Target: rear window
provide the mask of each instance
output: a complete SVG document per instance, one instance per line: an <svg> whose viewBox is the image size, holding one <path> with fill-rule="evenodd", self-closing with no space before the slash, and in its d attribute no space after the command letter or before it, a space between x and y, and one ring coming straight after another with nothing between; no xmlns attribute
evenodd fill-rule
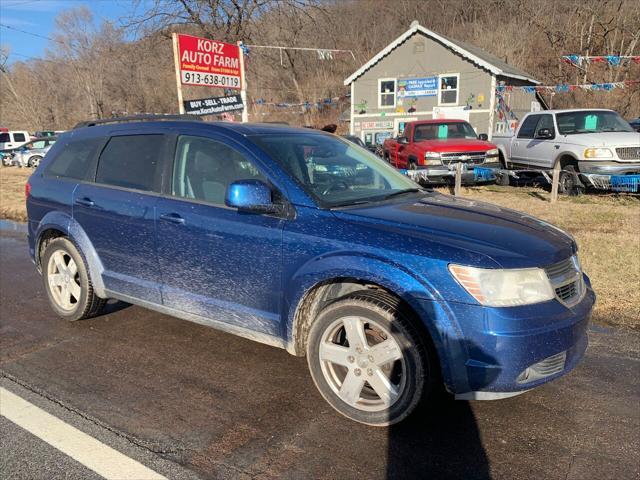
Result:
<svg viewBox="0 0 640 480"><path fill-rule="evenodd" d="M131 136L119 136L111 138L100 156L96 177L96 183L147 191L159 191L159 168L163 146L163 135L133 135Z"/></svg>
<svg viewBox="0 0 640 480"><path fill-rule="evenodd" d="M104 141L98 137L93 139L72 142L65 146L63 150L54 158L47 169L46 174L52 176L81 180L87 179L90 173L91 166L99 148Z"/></svg>

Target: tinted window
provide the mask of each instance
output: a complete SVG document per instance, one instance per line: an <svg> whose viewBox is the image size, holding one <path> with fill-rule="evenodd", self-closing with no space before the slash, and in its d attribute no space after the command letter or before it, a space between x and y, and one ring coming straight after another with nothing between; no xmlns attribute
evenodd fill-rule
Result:
<svg viewBox="0 0 640 480"><path fill-rule="evenodd" d="M103 140L99 138L84 140L73 142L66 145L63 149L53 160L47 169L46 174L54 176L81 180L87 178L90 173L90 169L98 149L102 144Z"/></svg>
<svg viewBox="0 0 640 480"><path fill-rule="evenodd" d="M14 133L13 135L15 143L16 142L22 142L26 141L26 138L24 134L22 133Z"/></svg>
<svg viewBox="0 0 640 480"><path fill-rule="evenodd" d="M157 186L159 168L163 147L163 135L134 135L132 136L119 136L111 138L100 156L96 177L96 183L104 184L147 191L159 190Z"/></svg>
<svg viewBox="0 0 640 480"><path fill-rule="evenodd" d="M540 115L531 115L526 118L521 126L517 136L519 138L533 138L535 130L536 130L536 126L540 118Z"/></svg>
<svg viewBox="0 0 640 480"><path fill-rule="evenodd" d="M537 136L539 131L542 129L548 129L552 135L555 135L554 128L553 119L552 115L548 114L546 115L541 115L536 127L534 136Z"/></svg>
<svg viewBox="0 0 640 480"><path fill-rule="evenodd" d="M0 143L10 142L10 138L8 133L0 133Z"/></svg>
<svg viewBox="0 0 640 480"><path fill-rule="evenodd" d="M266 178L260 173L251 161L234 149L223 143L200 137L181 136L178 142L174 166L172 194L181 197L204 201L219 205L224 205L226 190L229 185L236 181L248 179L256 179L267 182Z"/></svg>

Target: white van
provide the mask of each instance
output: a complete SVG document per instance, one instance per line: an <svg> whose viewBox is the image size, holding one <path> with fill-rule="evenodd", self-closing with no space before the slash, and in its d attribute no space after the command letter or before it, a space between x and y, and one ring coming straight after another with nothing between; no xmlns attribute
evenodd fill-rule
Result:
<svg viewBox="0 0 640 480"><path fill-rule="evenodd" d="M18 147L30 141L30 134L26 131L5 131L0 133L0 150L4 150L11 149Z"/></svg>

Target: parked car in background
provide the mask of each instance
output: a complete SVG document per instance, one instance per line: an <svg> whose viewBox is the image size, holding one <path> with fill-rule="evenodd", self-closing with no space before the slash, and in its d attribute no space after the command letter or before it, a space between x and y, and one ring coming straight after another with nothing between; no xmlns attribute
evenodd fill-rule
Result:
<svg viewBox="0 0 640 480"><path fill-rule="evenodd" d="M26 184L29 252L43 277L44 292L57 315L72 321L97 316L108 298L115 298L285 349L294 355L306 356L311 375L321 394L334 409L355 421L378 426L400 422L442 385L462 399L499 399L519 394L570 372L582 358L588 343L587 330L595 295L578 261L577 245L570 235L545 222L514 211L425 190L373 154L329 133L277 125L164 120L87 126L62 135ZM250 375L238 375L236 382L250 382Z"/></svg>
<svg viewBox="0 0 640 480"><path fill-rule="evenodd" d="M489 168L499 168L498 151L495 145L487 140L486 134L477 135L472 126L464 120L437 119L417 121L408 123L402 136L395 139L389 138L383 143L384 158L397 168L413 170L421 170L424 174L421 179L427 178L430 183L441 183L450 181L454 176L456 164L461 162L466 170L462 180L473 181L472 167L479 166Z"/></svg>
<svg viewBox="0 0 640 480"><path fill-rule="evenodd" d="M629 123L635 131L640 132L640 118L636 118L636 119L629 120Z"/></svg>
<svg viewBox="0 0 640 480"><path fill-rule="evenodd" d="M3 163L10 165L14 165L22 167L37 167L46 154L56 141L57 137L48 136L41 138L37 138L26 143L12 150L12 156L6 160L3 159Z"/></svg>
<svg viewBox="0 0 640 480"><path fill-rule="evenodd" d="M0 151L13 149L22 145L30 141L31 137L27 131L4 131L0 133Z"/></svg>
<svg viewBox="0 0 640 480"><path fill-rule="evenodd" d="M562 170L559 187L559 193L570 193L581 178L587 182L590 175L601 176L616 176L640 174L640 135L623 119L615 111L603 109L573 109L571 110L552 110L528 113L524 117L513 135L506 136L496 135L492 140L499 147L501 161L505 168L551 170L558 162Z"/></svg>

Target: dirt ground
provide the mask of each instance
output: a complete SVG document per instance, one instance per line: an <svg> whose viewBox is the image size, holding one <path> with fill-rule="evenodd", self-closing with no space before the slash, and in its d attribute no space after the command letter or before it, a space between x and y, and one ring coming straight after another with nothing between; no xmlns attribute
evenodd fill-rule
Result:
<svg viewBox="0 0 640 480"><path fill-rule="evenodd" d="M503 187L493 185L489 186L463 188L462 196L497 204L533 215L569 231L577 240L580 250L580 257L585 271L590 276L598 298L593 320L599 324L626 326L640 331L640 196L620 194L589 194L576 197L563 197L555 204L549 203L549 195L544 189L529 187ZM32 170L4 166L0 171L0 218L25 221L24 185ZM444 193L449 193L448 189L441 189Z"/></svg>

